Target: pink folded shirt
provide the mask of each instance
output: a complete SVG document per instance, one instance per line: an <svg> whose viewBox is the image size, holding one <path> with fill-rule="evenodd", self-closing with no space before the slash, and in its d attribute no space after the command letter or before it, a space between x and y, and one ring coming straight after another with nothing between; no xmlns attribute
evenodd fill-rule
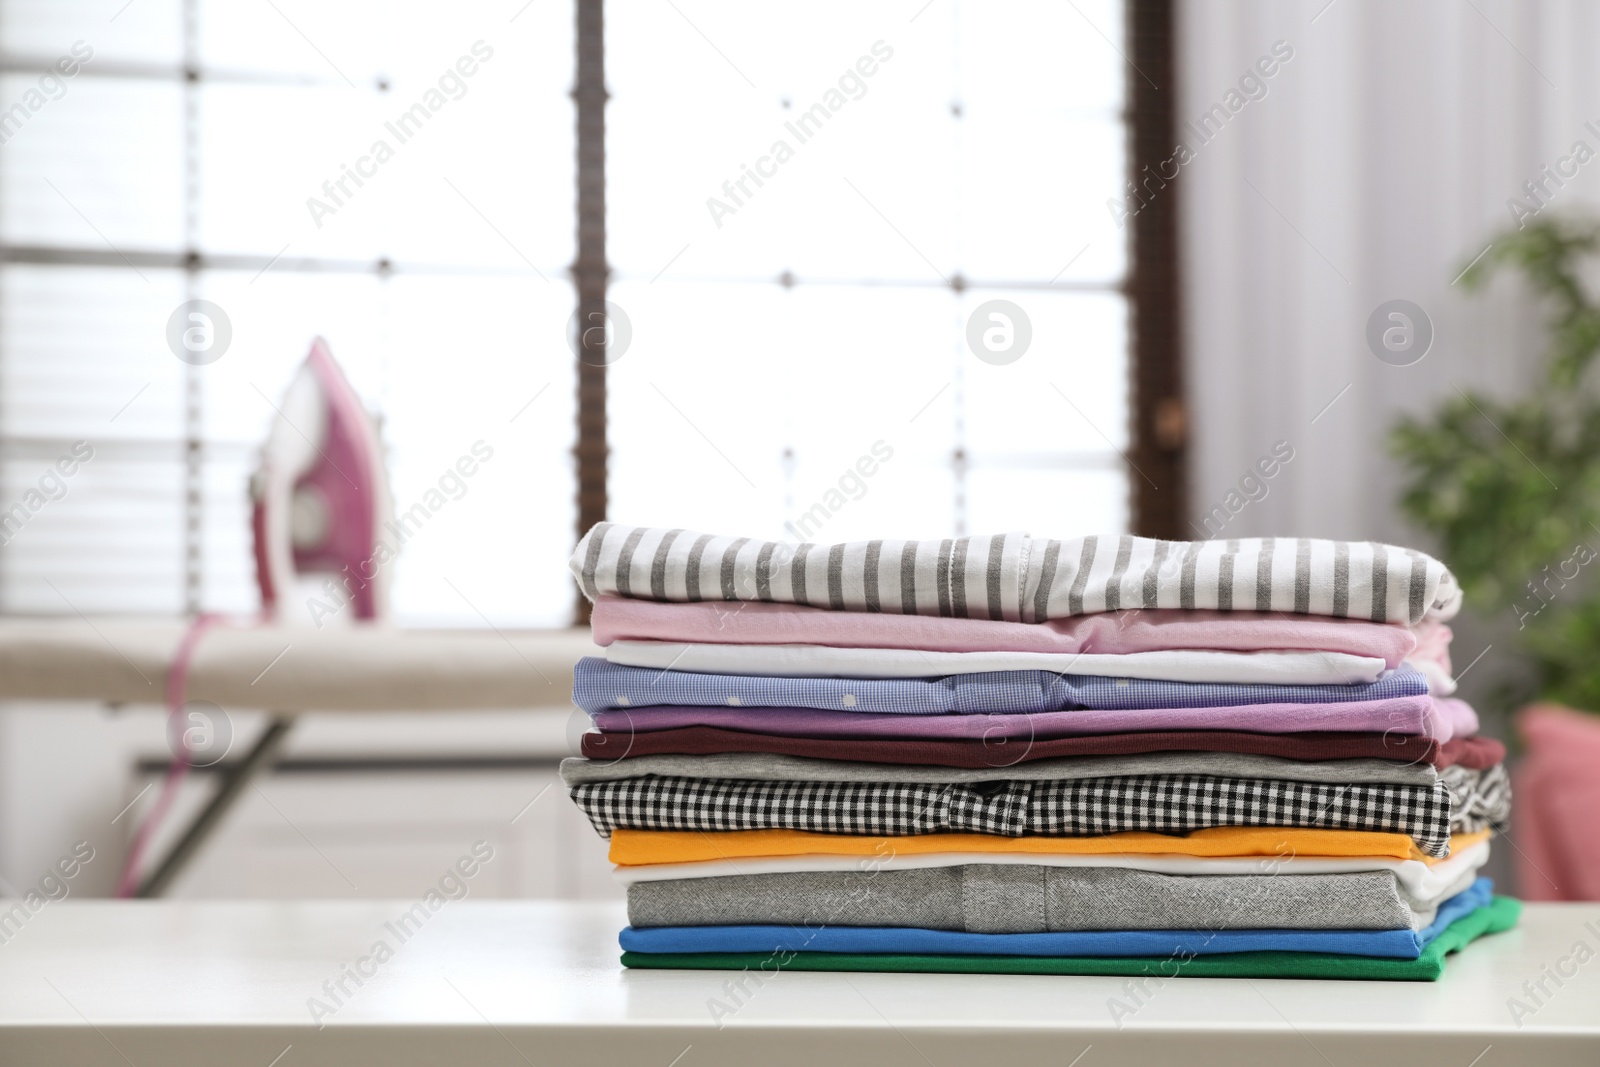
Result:
<svg viewBox="0 0 1600 1067"><path fill-rule="evenodd" d="M926 738L1008 741L1158 730L1237 730L1276 734L1310 731L1372 732L1427 736L1441 742L1475 733L1479 725L1473 708L1461 701L1426 696L1320 705L1252 705L1236 707L1141 710L1089 710L1019 714L969 714L927 715L871 714L802 709L765 709L677 706L601 711L591 716L597 728L614 735L698 726L706 726L780 736Z"/></svg>
<svg viewBox="0 0 1600 1067"><path fill-rule="evenodd" d="M1453 635L1450 626L1435 619L1427 619L1413 630L1418 645L1407 657L1407 662L1428 677L1431 691L1446 696L1455 691L1456 685L1452 675L1450 648Z"/></svg>
<svg viewBox="0 0 1600 1067"><path fill-rule="evenodd" d="M1116 654L1185 649L1236 651L1283 650L1327 651L1382 658L1390 669L1396 667L1416 649L1417 637L1405 627L1353 619L1243 612L1144 610L1082 616L1039 623L834 611L803 606L760 602L722 602L666 603L601 596L593 606L593 640L602 647L620 639L729 644L804 644L851 648L886 648L960 652L1036 652L1078 654Z"/></svg>

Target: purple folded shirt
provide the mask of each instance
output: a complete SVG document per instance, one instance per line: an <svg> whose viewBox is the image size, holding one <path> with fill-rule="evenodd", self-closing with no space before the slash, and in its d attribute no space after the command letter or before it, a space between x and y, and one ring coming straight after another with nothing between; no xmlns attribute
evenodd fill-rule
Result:
<svg viewBox="0 0 1600 1067"><path fill-rule="evenodd" d="M1421 735L1443 742L1454 736L1476 733L1477 715L1463 701L1422 696L1336 704L1264 704L1230 707L1136 710L1089 710L1035 713L914 715L861 713L795 709L666 706L598 711L591 716L598 729L615 734L704 726L783 736L830 738L853 737L1007 740L1166 730L1232 730L1279 734L1310 731L1369 732Z"/></svg>

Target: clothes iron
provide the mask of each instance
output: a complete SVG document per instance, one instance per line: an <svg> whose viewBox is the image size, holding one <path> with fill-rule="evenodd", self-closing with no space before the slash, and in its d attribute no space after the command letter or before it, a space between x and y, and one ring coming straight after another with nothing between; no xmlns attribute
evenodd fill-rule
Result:
<svg viewBox="0 0 1600 1067"><path fill-rule="evenodd" d="M378 619L387 612L388 551L380 546L378 532L392 516L392 506L377 427L321 337L317 337L289 387L262 451L261 464L252 481L254 551L263 615L281 622L301 621L281 609L284 602L320 574L323 588L307 602L313 623L320 627L329 602L361 619Z"/></svg>

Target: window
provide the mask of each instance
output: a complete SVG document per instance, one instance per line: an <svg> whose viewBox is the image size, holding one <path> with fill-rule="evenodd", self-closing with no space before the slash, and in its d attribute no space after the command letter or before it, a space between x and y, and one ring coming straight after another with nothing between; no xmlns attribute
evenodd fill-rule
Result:
<svg viewBox="0 0 1600 1067"><path fill-rule="evenodd" d="M1120 4L943 0L923 5L796 4L779 7L690 0L679 4L615 2L607 7L607 190L611 299L631 320L632 341L608 369L611 513L615 519L799 539L917 536L1028 528L1063 534L1127 528L1125 236L1106 211L1125 174ZM967 334L976 331L1030 331L1026 353L974 352ZM1019 307L1027 322L987 318L995 300Z"/></svg>
<svg viewBox="0 0 1600 1067"><path fill-rule="evenodd" d="M0 536L0 611L90 614L255 610L246 482L280 396L313 337L321 333L381 421L395 502L404 511L480 439L495 456L408 544L395 564L394 611L402 623L552 625L568 620L572 591L563 565L574 536L574 284L574 6L569 2L452 5L363 2L140 0L125 7L0 0L0 509L18 503L78 440L94 449L63 490ZM632 334L605 374L611 517L818 540L1030 528L1060 535L1129 527L1127 236L1106 210L1128 171L1123 14L1118 2L740 5L720 0L613 0L605 7L609 297ZM193 298L221 306L233 333L223 358L201 367L176 359L165 337L172 312ZM85 48L70 79L49 71Z"/></svg>

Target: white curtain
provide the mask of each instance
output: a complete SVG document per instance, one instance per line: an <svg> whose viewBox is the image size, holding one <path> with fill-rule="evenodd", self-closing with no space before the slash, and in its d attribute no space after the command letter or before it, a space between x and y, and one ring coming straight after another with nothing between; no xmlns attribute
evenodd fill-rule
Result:
<svg viewBox="0 0 1600 1067"><path fill-rule="evenodd" d="M1461 387L1505 395L1524 388L1544 344L1538 312L1521 285L1504 278L1473 295L1451 281L1496 235L1515 223L1506 203L1581 140L1600 153L1600 138L1584 124L1600 129L1600 6L1580 0L1310 0L1306 3L1182 0L1178 11L1179 123L1200 118L1281 40L1294 51L1264 82L1266 96L1247 102L1185 166L1176 184L1182 209L1192 508L1198 523L1278 441L1287 441L1295 457L1266 484L1268 495L1229 518L1224 536L1301 535L1427 543L1401 521L1395 501L1402 474L1387 451L1386 434L1401 413L1428 410ZM1416 302L1430 317L1435 335L1427 356L1412 366L1389 366L1375 357L1366 340L1367 318L1377 306L1396 297ZM1549 212L1593 207L1600 194L1599 158L1549 197Z"/></svg>

